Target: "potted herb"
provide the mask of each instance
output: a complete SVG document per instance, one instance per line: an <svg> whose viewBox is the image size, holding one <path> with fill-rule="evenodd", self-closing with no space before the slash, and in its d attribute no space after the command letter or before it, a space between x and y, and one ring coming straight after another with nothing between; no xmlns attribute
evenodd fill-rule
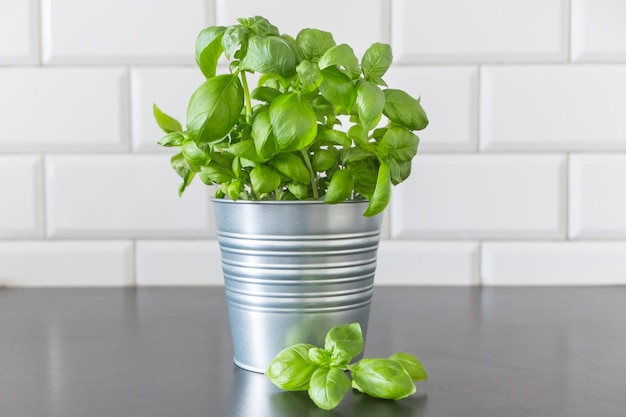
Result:
<svg viewBox="0 0 626 417"><path fill-rule="evenodd" d="M214 202L235 353L235 362L243 368L263 372L273 357L286 346L301 342L320 344L331 327L356 321L366 332L382 213L390 201L391 187L408 178L419 140L414 132L425 128L429 122L419 100L401 90L389 88L382 78L392 62L391 46L375 42L359 59L348 44L337 44L330 33L315 29L302 29L295 38L282 33L265 18L255 16L228 27L212 26L201 31L196 42L196 61L207 80L191 95L186 116L186 127L154 106L155 121L167 133L158 144L180 150L171 159L171 165L181 178L180 195L197 175L203 183L216 187ZM218 75L219 63L228 64ZM251 86L251 76L257 77L256 86Z"/></svg>

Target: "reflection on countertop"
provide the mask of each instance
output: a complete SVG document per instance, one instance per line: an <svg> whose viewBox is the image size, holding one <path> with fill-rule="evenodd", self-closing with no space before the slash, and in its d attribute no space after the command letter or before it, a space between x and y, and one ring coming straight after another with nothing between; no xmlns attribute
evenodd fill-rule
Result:
<svg viewBox="0 0 626 417"><path fill-rule="evenodd" d="M233 373L233 384L231 402L232 417L263 417L267 416L278 417L346 417L350 416L367 417L402 417L419 416L421 410L425 408L427 403L427 393L420 392L419 385L417 393L407 398L397 401L381 400L363 394L355 390L349 391L336 409L328 411L320 409L311 401L306 392L285 392L273 385L264 374L246 371L234 366Z"/></svg>

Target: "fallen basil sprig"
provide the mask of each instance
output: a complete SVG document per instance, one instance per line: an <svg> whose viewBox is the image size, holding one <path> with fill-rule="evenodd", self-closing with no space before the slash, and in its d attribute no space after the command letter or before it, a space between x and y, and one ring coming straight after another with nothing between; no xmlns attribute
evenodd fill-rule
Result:
<svg viewBox="0 0 626 417"><path fill-rule="evenodd" d="M350 360L362 352L364 344L361 326L357 323L334 327L328 332L323 349L306 343L296 344L281 351L269 364L266 374L275 385L284 390L291 391L308 391L308 395L319 408L330 410L338 405L350 387L376 398L398 400L415 393L416 389L414 382L426 380L427 374L419 360L408 353L397 353L388 358L373 359L367 358L350 365ZM350 371L352 378L351 382L345 371Z"/></svg>

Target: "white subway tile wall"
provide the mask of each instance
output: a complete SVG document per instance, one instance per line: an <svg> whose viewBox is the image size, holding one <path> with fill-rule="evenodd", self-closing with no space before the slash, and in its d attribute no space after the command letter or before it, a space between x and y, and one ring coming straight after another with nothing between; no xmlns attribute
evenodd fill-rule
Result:
<svg viewBox="0 0 626 417"><path fill-rule="evenodd" d="M484 242L482 246L483 261L482 268L483 284L488 285L518 285L522 283L532 285L609 285L623 284L626 273L626 242L601 242L567 241L555 242L535 241L533 242Z"/></svg>
<svg viewBox="0 0 626 417"><path fill-rule="evenodd" d="M582 154L570 156L570 187L569 194L571 210L569 220L569 232L572 239L626 239L626 188L623 181L626 176L626 154Z"/></svg>
<svg viewBox="0 0 626 417"><path fill-rule="evenodd" d="M24 155L8 156L0 155L0 238L44 238L44 227L43 186L43 168L42 157L35 155Z"/></svg>
<svg viewBox="0 0 626 417"><path fill-rule="evenodd" d="M208 24L232 25L236 18L262 14L293 36L302 27L315 27L333 32L337 41L351 44L359 55L373 42L391 42L396 59L385 80L420 97L432 124L420 134L420 151L409 180L394 189L391 207L386 211L376 283L394 285L581 285L626 284L626 91L626 4L611 0L345 0L294 1L264 0L98 0L87 2L68 0L2 0L0 10L0 286L222 285L209 188L197 181L179 198L176 191L180 180L168 166L171 152L154 144L162 136L152 119L152 104L183 120L189 95L203 80L193 60L195 35Z"/></svg>
<svg viewBox="0 0 626 417"><path fill-rule="evenodd" d="M626 150L626 124L622 123L626 106L626 66L616 65L537 65L531 66L512 65L508 66L484 66L481 76L481 149L488 151L575 151Z"/></svg>
<svg viewBox="0 0 626 417"><path fill-rule="evenodd" d="M89 152L124 151L129 149L129 126L128 71L123 68L85 68L71 67L64 68L24 67L0 68L0 108L2 112L2 133L0 133L0 152L62 152L66 151Z"/></svg>
<svg viewBox="0 0 626 417"><path fill-rule="evenodd" d="M213 2L205 0L124 0L89 1L62 0L41 0L42 55L44 64L59 65L139 64L191 64L193 60L193 43L188 42L204 27L214 21Z"/></svg>
<svg viewBox="0 0 626 417"><path fill-rule="evenodd" d="M199 237L208 237L212 235L212 224L209 202L209 188L198 185L185 191L184 198L179 198L175 191L179 182L178 178L168 170L169 155L129 155L58 155L46 157L46 180L47 234L51 238L86 237L92 238Z"/></svg>
<svg viewBox="0 0 626 417"><path fill-rule="evenodd" d="M379 258L377 264L377 276L387 285L411 285L417 282L422 285L476 285L480 283L479 270L479 243L468 241L447 242L437 241L389 240L382 240L379 247Z"/></svg>
<svg viewBox="0 0 626 417"><path fill-rule="evenodd" d="M176 240L142 240L137 242L136 250L137 280L138 285L162 286L181 285L205 285L209 284L218 285L222 283L221 259L218 245L216 241L188 240L184 241Z"/></svg>
<svg viewBox="0 0 626 417"><path fill-rule="evenodd" d="M129 241L40 241L0 241L0 286L129 286L134 284L134 272L133 243Z"/></svg>
<svg viewBox="0 0 626 417"><path fill-rule="evenodd" d="M392 39L399 59L402 63L460 62L548 62L563 61L568 56L569 12L569 0L474 0L470 1L456 0L393 0L391 26Z"/></svg>
<svg viewBox="0 0 626 417"><path fill-rule="evenodd" d="M572 4L572 58L576 61L613 61L626 59L626 44L624 40L626 36L626 27L623 23L626 15L626 2L613 0L571 0Z"/></svg>
<svg viewBox="0 0 626 417"><path fill-rule="evenodd" d="M392 237L405 238L487 239L492 238L514 239L565 238L565 159L564 155L536 154L495 155L481 154L424 154L418 160L404 186L394 190L391 206Z"/></svg>
<svg viewBox="0 0 626 417"><path fill-rule="evenodd" d="M37 0L3 0L0 3L0 65L10 64L15 65L37 65L40 61L39 53L40 49L39 41L40 37L39 16L39 4Z"/></svg>

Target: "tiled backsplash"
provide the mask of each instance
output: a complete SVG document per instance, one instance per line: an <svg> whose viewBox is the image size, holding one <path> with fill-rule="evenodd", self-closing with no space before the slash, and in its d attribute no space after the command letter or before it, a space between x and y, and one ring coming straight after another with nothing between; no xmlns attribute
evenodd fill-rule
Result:
<svg viewBox="0 0 626 417"><path fill-rule="evenodd" d="M386 77L388 83L420 96L432 123L421 135L420 151L408 182L396 187L385 220L384 236L379 255L378 284L507 285L626 284L626 85L626 2L607 0L331 0L304 1L254 0L100 0L81 2L70 0L1 0L0 13L0 286L221 284L220 266L208 190L198 180L180 200L177 195L178 178L168 165L169 151L155 145L161 134L152 119L152 103L156 102L168 113L183 119L188 97L203 80L193 61L194 36L206 25L234 23L235 18L261 14L291 35L306 26L332 31L337 41L352 44L359 55L374 41L391 42L396 61Z"/></svg>

